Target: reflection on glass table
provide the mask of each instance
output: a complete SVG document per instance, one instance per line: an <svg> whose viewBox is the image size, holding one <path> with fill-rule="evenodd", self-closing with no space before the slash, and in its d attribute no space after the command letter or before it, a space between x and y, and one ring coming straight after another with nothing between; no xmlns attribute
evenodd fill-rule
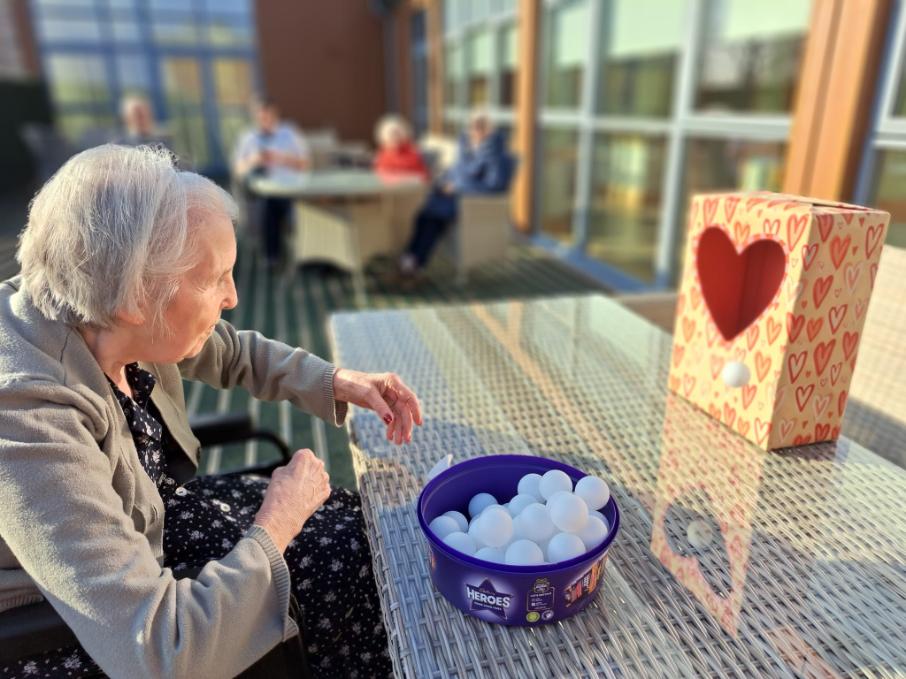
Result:
<svg viewBox="0 0 906 679"><path fill-rule="evenodd" d="M334 355L339 365L364 370L394 370L419 394L426 424L400 449L387 444L383 424L371 413L353 407L348 424L385 619L391 631L391 653L398 676L700 677L755 676L902 676L906 671L906 472L849 440L765 453L666 389L672 338L604 296L584 296L463 306L336 314L330 321ZM457 462L481 455L519 452L553 458L607 479L622 513L620 536L613 545L596 600L581 614L557 624L517 629L491 625L456 612L431 586L427 547L417 525L414 504L428 470L446 452Z"/></svg>

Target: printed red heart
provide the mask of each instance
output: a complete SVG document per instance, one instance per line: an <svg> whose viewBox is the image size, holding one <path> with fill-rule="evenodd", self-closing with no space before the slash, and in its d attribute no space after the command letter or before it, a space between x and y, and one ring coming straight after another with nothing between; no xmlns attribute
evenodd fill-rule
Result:
<svg viewBox="0 0 906 679"><path fill-rule="evenodd" d="M759 382L763 381L769 370L771 365L771 360L768 356L763 356L760 352L756 352L755 358L756 372Z"/></svg>
<svg viewBox="0 0 906 679"><path fill-rule="evenodd" d="M839 437L840 430L840 426L836 426L832 428L829 441L830 440L837 440Z"/></svg>
<svg viewBox="0 0 906 679"><path fill-rule="evenodd" d="M708 407L709 415L716 420L720 420L721 415L720 408L714 405L709 405Z"/></svg>
<svg viewBox="0 0 906 679"><path fill-rule="evenodd" d="M719 331L726 340L732 340L747 328L768 307L778 290L785 270L785 256L782 248L776 241L764 239L754 241L739 254L725 231L717 227L712 227L705 230L700 239L696 262L704 300Z"/></svg>
<svg viewBox="0 0 906 679"><path fill-rule="evenodd" d="M759 329L758 325L753 324L748 328L746 332L747 342L749 350L753 348L757 341L759 334Z"/></svg>
<svg viewBox="0 0 906 679"><path fill-rule="evenodd" d="M813 361L818 377L822 374L826 367L832 354L835 343L835 339L832 339L824 343L818 343L815 347L813 355Z"/></svg>
<svg viewBox="0 0 906 679"><path fill-rule="evenodd" d="M813 300L817 309L821 304L830 290L833 280L833 275L829 275L823 278L816 278L813 289Z"/></svg>
<svg viewBox="0 0 906 679"><path fill-rule="evenodd" d="M685 347L679 345L674 346L673 359L673 364L675 367L679 365L684 355Z"/></svg>
<svg viewBox="0 0 906 679"><path fill-rule="evenodd" d="M745 385L742 389L742 401L744 409L747 409L751 404L755 397L758 388L754 385Z"/></svg>
<svg viewBox="0 0 906 679"><path fill-rule="evenodd" d="M836 236L832 239L830 248L831 252L831 259L834 265L835 270L839 268L846 255L851 243L851 236L847 235L843 240L838 236Z"/></svg>
<svg viewBox="0 0 906 679"><path fill-rule="evenodd" d="M683 334L686 342L690 341L693 335L695 328L695 322L693 319L685 318L682 320Z"/></svg>
<svg viewBox="0 0 906 679"><path fill-rule="evenodd" d="M718 356L711 356L710 363L710 368L713 380L714 378L715 380L720 373L723 367L724 362L722 358Z"/></svg>
<svg viewBox="0 0 906 679"><path fill-rule="evenodd" d="M844 304L837 306L831 308L828 313L828 317L829 323L833 332L836 333L846 314L849 305Z"/></svg>
<svg viewBox="0 0 906 679"><path fill-rule="evenodd" d="M867 307L866 301L860 299L856 301L855 306L855 314L857 319L861 319L864 312Z"/></svg>
<svg viewBox="0 0 906 679"><path fill-rule="evenodd" d="M865 242L866 254L866 259L871 258L873 252L881 240L884 232L884 224L879 224L874 226L869 226L866 232Z"/></svg>
<svg viewBox="0 0 906 679"><path fill-rule="evenodd" d="M750 426L750 422L741 418L737 422L737 429L742 436L747 436Z"/></svg>
<svg viewBox="0 0 906 679"><path fill-rule="evenodd" d="M696 380L693 376L685 375L683 378L683 390L686 396L689 397L694 387Z"/></svg>
<svg viewBox="0 0 906 679"><path fill-rule="evenodd" d="M756 440L759 445L763 445L770 432L771 425L770 422L762 422L760 418L755 418L755 430Z"/></svg>
<svg viewBox="0 0 906 679"><path fill-rule="evenodd" d="M780 323L775 321L771 316L767 320L767 335L769 344L773 344L779 334L782 327Z"/></svg>
<svg viewBox="0 0 906 679"><path fill-rule="evenodd" d="M813 404L815 416L816 419L820 419L831 400L831 394L825 394L821 396L816 396L815 400Z"/></svg>
<svg viewBox="0 0 906 679"><path fill-rule="evenodd" d="M802 245L802 251L803 263L805 270L809 269L818 250L819 244L817 243Z"/></svg>
<svg viewBox="0 0 906 679"><path fill-rule="evenodd" d="M780 228L781 223L779 218L771 220L772 219L764 219L763 224L763 232L767 234L775 236L779 234Z"/></svg>
<svg viewBox="0 0 906 679"><path fill-rule="evenodd" d="M746 204L746 209L751 210L754 206L766 202L766 198L754 196L747 199Z"/></svg>
<svg viewBox="0 0 906 679"><path fill-rule="evenodd" d="M851 225L854 215L850 212L851 213L844 213L842 216L847 225ZM839 207L843 207L842 205Z"/></svg>
<svg viewBox="0 0 906 679"><path fill-rule="evenodd" d="M815 389L815 384L808 384L810 385L797 387L795 393L797 405L800 412L802 412L809 401Z"/></svg>
<svg viewBox="0 0 906 679"><path fill-rule="evenodd" d="M748 238L750 231L749 225L738 221L736 221L734 225L734 235L736 239L737 243L742 243Z"/></svg>
<svg viewBox="0 0 906 679"><path fill-rule="evenodd" d="M873 290L875 283L877 273L878 269L878 264L871 264L870 269L871 289Z"/></svg>
<svg viewBox="0 0 906 679"><path fill-rule="evenodd" d="M820 331L820 330L823 325L823 318L819 318L813 319L809 319L807 322L807 334L810 341L813 341L815 337Z"/></svg>
<svg viewBox="0 0 906 679"><path fill-rule="evenodd" d="M736 410L729 405L725 403L723 409L724 420L728 427L732 427L736 416Z"/></svg>
<svg viewBox="0 0 906 679"><path fill-rule="evenodd" d="M830 424L816 424L815 429L815 441L821 441L828 440L830 432Z"/></svg>
<svg viewBox="0 0 906 679"><path fill-rule="evenodd" d="M736 196L729 196L725 198L724 207L724 212L727 223L732 219L734 213L740 198Z"/></svg>
<svg viewBox="0 0 906 679"><path fill-rule="evenodd" d="M809 213L799 215L791 214L787 220L787 227L788 245L791 251L797 244L805 230L808 223Z"/></svg>
<svg viewBox="0 0 906 679"><path fill-rule="evenodd" d="M831 380L831 385L835 385L840 375L840 371L842 367L842 361L832 365L830 374Z"/></svg>
<svg viewBox="0 0 906 679"><path fill-rule="evenodd" d="M787 323L788 337L791 342L795 342L805 324L805 315L795 315L788 312L787 315Z"/></svg>
<svg viewBox="0 0 906 679"><path fill-rule="evenodd" d="M674 376L670 375L668 382L669 389L674 392L678 392L680 388L680 381L679 377Z"/></svg>
<svg viewBox="0 0 906 679"><path fill-rule="evenodd" d="M697 309L701 301L701 294L700 290L696 287L692 287L690 291L691 301L693 309Z"/></svg>
<svg viewBox="0 0 906 679"><path fill-rule="evenodd" d="M793 444L795 446L805 445L811 442L811 435L798 435L794 437Z"/></svg>
<svg viewBox="0 0 906 679"><path fill-rule="evenodd" d="M780 424L781 434L781 438L785 440L791 432L795 424L796 420L782 420Z"/></svg>
<svg viewBox="0 0 906 679"><path fill-rule="evenodd" d="M838 409L838 414L841 418L844 414L847 400L847 391L845 390L838 393L838 401L837 405Z"/></svg>
<svg viewBox="0 0 906 679"><path fill-rule="evenodd" d="M714 223L714 217L718 206L719 198L706 198L704 201L703 214L706 227Z"/></svg>
<svg viewBox="0 0 906 679"><path fill-rule="evenodd" d="M852 292L860 275L862 264L848 264L844 269L845 277L848 289Z"/></svg>
<svg viewBox="0 0 906 679"><path fill-rule="evenodd" d="M806 364L807 352L803 351L797 354L791 354L788 358L788 369L791 380L791 382L795 382L798 378Z"/></svg>
<svg viewBox="0 0 906 679"><path fill-rule="evenodd" d="M819 214L816 218L820 235L822 242L826 242L828 236L833 225L834 219L833 214Z"/></svg>
<svg viewBox="0 0 906 679"><path fill-rule="evenodd" d="M848 360L855 349L857 345L859 337L859 332L845 332L843 338L843 346L845 357Z"/></svg>

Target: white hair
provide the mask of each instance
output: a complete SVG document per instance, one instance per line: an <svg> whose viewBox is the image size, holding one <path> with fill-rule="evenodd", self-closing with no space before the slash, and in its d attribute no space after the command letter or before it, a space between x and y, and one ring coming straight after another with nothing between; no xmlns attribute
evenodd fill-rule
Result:
<svg viewBox="0 0 906 679"><path fill-rule="evenodd" d="M384 146L388 144L392 135L397 132L405 141L411 139L411 129L407 121L401 116L397 114L388 114L381 117L375 128L375 137L379 146Z"/></svg>
<svg viewBox="0 0 906 679"><path fill-rule="evenodd" d="M195 265L198 225L213 214L236 219L237 207L228 193L205 177L175 168L169 151L161 148L106 145L84 151L71 158L38 192L30 205L27 225L20 237L16 259L21 263L24 286L43 316L78 326L111 327L120 311L142 314L155 326L160 325L164 312L178 290L182 275Z"/></svg>

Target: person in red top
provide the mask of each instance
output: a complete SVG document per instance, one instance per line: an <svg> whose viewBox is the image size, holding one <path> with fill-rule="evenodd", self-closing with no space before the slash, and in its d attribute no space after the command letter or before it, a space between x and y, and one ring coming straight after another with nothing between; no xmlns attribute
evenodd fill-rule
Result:
<svg viewBox="0 0 906 679"><path fill-rule="evenodd" d="M376 172L383 174L420 174L425 181L429 181L429 171L417 148L411 141L411 130L407 122L400 116L393 114L388 114L381 118L375 128L375 135L378 146L378 150L374 159L374 168Z"/></svg>

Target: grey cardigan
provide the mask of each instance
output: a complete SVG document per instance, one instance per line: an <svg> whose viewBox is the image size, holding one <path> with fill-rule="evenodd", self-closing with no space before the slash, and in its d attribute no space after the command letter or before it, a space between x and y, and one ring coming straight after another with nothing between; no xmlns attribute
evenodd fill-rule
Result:
<svg viewBox="0 0 906 679"><path fill-rule="evenodd" d="M164 507L155 486L141 466L126 420L103 374L80 334L70 326L44 318L32 304L18 277L0 284L0 611L47 598L102 670L112 677L226 677L236 675L298 630L288 614L290 575L281 554L263 529L253 526L225 557L206 565L196 579L178 579L163 566L162 537ZM197 357L175 365L141 364L159 380L151 398L186 457L180 463L186 477L195 472L199 446L188 425L181 379L199 380L218 388L245 387L255 398L287 401L338 426L345 419L346 405L333 400L333 366L312 354L266 339L256 332L238 331L222 320Z"/></svg>

